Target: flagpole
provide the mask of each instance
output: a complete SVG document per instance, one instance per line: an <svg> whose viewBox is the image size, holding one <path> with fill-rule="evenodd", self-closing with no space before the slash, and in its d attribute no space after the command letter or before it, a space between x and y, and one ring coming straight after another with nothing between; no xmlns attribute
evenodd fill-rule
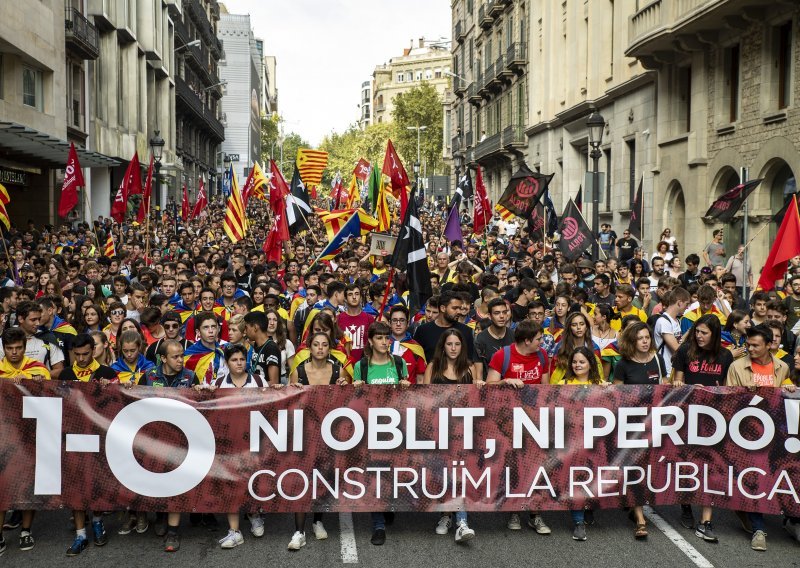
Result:
<svg viewBox="0 0 800 568"><path fill-rule="evenodd" d="M594 239L595 242L598 246L598 250L603 256L606 260L609 256L603 251L601 246L600 245L599 239ZM584 216L583 215L581 210L576 207L576 209L578 209L578 212L584 222L587 226L589 226Z"/></svg>
<svg viewBox="0 0 800 568"><path fill-rule="evenodd" d="M149 227L151 214L150 207L150 203L148 203L147 206L145 226L145 237L146 241L145 254L145 264L147 267L149 260L150 239L149 236Z"/></svg>
<svg viewBox="0 0 800 568"><path fill-rule="evenodd" d="M90 220L96 240L98 251L100 247L100 243L99 238L96 227L94 221L88 196L87 188L84 186L83 190L85 202L89 214Z"/></svg>
<svg viewBox="0 0 800 568"><path fill-rule="evenodd" d="M742 288L743 292L742 296L746 302L748 298L748 251L746 247L743 252L743 269L742 267L743 277ZM749 196L745 200L743 206L744 213L743 222L743 241L747 242L748 238L748 202ZM748 180L748 174L749 172L747 167L742 167L740 170L740 183L745 184ZM769 224L768 222L765 226Z"/></svg>

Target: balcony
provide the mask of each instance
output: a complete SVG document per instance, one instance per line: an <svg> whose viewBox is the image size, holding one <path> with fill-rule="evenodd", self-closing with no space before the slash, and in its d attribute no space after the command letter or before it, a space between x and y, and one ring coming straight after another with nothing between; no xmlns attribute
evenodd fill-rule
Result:
<svg viewBox="0 0 800 568"><path fill-rule="evenodd" d="M458 97L462 97L467 91L468 87L467 82L459 78L453 78L454 86L454 92Z"/></svg>
<svg viewBox="0 0 800 568"><path fill-rule="evenodd" d="M510 125L503 129L502 143L503 147L511 150L524 148L527 144L527 142L523 127L512 125Z"/></svg>
<svg viewBox="0 0 800 568"><path fill-rule="evenodd" d="M494 64L491 64L486 67L483 77L483 81L485 88L494 80L495 76L494 68Z"/></svg>
<svg viewBox="0 0 800 568"><path fill-rule="evenodd" d="M451 139L451 153L455 154L461 150L461 138L460 136L456 136Z"/></svg>
<svg viewBox="0 0 800 568"><path fill-rule="evenodd" d="M527 64L527 59L526 42L514 42L507 48L505 63L509 71L523 73Z"/></svg>
<svg viewBox="0 0 800 568"><path fill-rule="evenodd" d="M479 162L481 159L486 158L501 151L501 133L496 133L477 143L474 152L474 159Z"/></svg>
<svg viewBox="0 0 800 568"><path fill-rule="evenodd" d="M499 79L504 80L509 80L516 74L506 65L506 59L505 55L500 55L496 62L496 72Z"/></svg>
<svg viewBox="0 0 800 568"><path fill-rule="evenodd" d="M454 37L458 43L463 43L466 37L466 27L464 21L458 21L455 26Z"/></svg>
<svg viewBox="0 0 800 568"><path fill-rule="evenodd" d="M179 18L174 20L174 26L176 49L180 46L176 44L185 44L192 40L186 27L181 18Z"/></svg>
<svg viewBox="0 0 800 568"><path fill-rule="evenodd" d="M99 56L99 45L97 28L85 17L77 10L73 8L65 8L65 41L67 49L85 60L96 60Z"/></svg>
<svg viewBox="0 0 800 568"><path fill-rule="evenodd" d="M473 133L470 129L470 131L467 131L465 138L465 147L470 149L473 145Z"/></svg>
<svg viewBox="0 0 800 568"><path fill-rule="evenodd" d="M504 69L503 60L502 56L497 59L495 64L491 65L487 71L485 77L487 87L491 90L498 90L502 87L503 83L501 75Z"/></svg>
<svg viewBox="0 0 800 568"><path fill-rule="evenodd" d="M482 76L478 75L475 82L471 83L468 88L467 95L467 100L471 103L475 105L480 105L481 97L478 93L479 89L482 84Z"/></svg>
<svg viewBox="0 0 800 568"><path fill-rule="evenodd" d="M211 132L218 141L224 140L224 128L220 122L214 115L213 111L207 108L198 94L180 77L176 75L175 80L176 104L179 107L183 106L198 118L204 126L197 126L207 131Z"/></svg>
<svg viewBox="0 0 800 568"><path fill-rule="evenodd" d="M749 28L752 22L763 20L766 16L767 4L761 0L653 0L629 17L628 30L629 43L625 56L639 58L646 67L655 68L660 63L673 61L676 45L683 51L700 51L717 42L719 32L728 33L732 30L743 30Z"/></svg>
<svg viewBox="0 0 800 568"><path fill-rule="evenodd" d="M383 102L379 102L375 104L375 111L378 112L384 112L385 110L385 105Z"/></svg>
<svg viewBox="0 0 800 568"><path fill-rule="evenodd" d="M478 22L480 26L484 29L490 29L493 23L493 19L487 12L487 4L482 4L479 9L478 16Z"/></svg>
<svg viewBox="0 0 800 568"><path fill-rule="evenodd" d="M488 8L488 12L490 16L495 17L500 15L504 11L505 7L505 2L497 0L487 0Z"/></svg>

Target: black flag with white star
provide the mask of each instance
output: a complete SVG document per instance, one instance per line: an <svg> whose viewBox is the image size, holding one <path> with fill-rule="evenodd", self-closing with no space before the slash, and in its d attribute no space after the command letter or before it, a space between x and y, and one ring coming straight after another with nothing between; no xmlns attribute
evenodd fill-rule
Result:
<svg viewBox="0 0 800 568"><path fill-rule="evenodd" d="M431 275L427 260L427 253L422 233L422 227L419 218L417 203L415 198L416 186L414 184L409 197L409 203L400 230L397 243L393 255L393 263L396 270L406 272L409 295L408 302L411 313L418 311L432 295Z"/></svg>

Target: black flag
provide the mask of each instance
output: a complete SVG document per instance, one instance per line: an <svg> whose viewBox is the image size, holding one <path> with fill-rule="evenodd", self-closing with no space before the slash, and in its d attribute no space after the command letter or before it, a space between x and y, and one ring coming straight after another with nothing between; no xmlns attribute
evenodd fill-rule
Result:
<svg viewBox="0 0 800 568"><path fill-rule="evenodd" d="M290 234L294 236L301 232L309 229L307 219L312 213L310 205L310 200L307 189L301 179L296 163L290 186L290 193L287 200L287 220Z"/></svg>
<svg viewBox="0 0 800 568"><path fill-rule="evenodd" d="M728 223L740 209L745 201L755 188L761 183L762 179L756 179L736 186L714 201L704 216L708 218L715 219L722 223Z"/></svg>
<svg viewBox="0 0 800 568"><path fill-rule="evenodd" d="M575 202L576 206L581 213L582 213L582 186L579 186L579 189L574 202Z"/></svg>
<svg viewBox="0 0 800 568"><path fill-rule="evenodd" d="M559 248L565 258L571 261L581 256L584 251L592 246L593 240L591 230L578 209L574 201L570 199L565 208L560 221L559 228L560 237L559 244Z"/></svg>
<svg viewBox="0 0 800 568"><path fill-rule="evenodd" d="M643 177L640 181L632 208L630 218L628 230L629 230L630 234L638 240L641 240L642 236L642 225L643 203L642 189L643 187Z"/></svg>
<svg viewBox="0 0 800 568"><path fill-rule="evenodd" d="M501 212L505 210L524 219L530 218L536 205L547 188L554 174L546 175L531 171L523 162L519 170L513 174L505 191L496 206Z"/></svg>
<svg viewBox="0 0 800 568"><path fill-rule="evenodd" d="M471 177L469 168L466 168L465 174L461 177L457 186L456 193L460 193L464 203L465 203L472 198L474 193L473 184Z"/></svg>
<svg viewBox="0 0 800 568"><path fill-rule="evenodd" d="M406 213L401 225L396 245L393 254L393 264L396 270L406 272L409 295L409 308L412 313L421 309L432 295L431 274L427 261L427 254L422 232L422 227L419 218L417 203L415 198L416 188L416 183L412 188Z"/></svg>
<svg viewBox="0 0 800 568"><path fill-rule="evenodd" d="M559 219L552 201L549 194L549 190L546 190L544 196L544 206L547 213L547 235L551 237L558 231Z"/></svg>

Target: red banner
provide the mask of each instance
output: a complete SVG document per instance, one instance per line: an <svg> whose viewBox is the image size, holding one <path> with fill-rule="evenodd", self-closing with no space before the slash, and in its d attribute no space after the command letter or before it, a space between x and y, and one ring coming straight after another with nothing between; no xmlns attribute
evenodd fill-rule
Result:
<svg viewBox="0 0 800 568"><path fill-rule="evenodd" d="M779 389L632 387L541 387L520 389L430 386L401 390L385 386L223 390L212 393L173 389L25 381L20 386L4 380L0 384L0 409L2 413L0 507L52 509L64 506L74 509L227 512L235 510L296 511L453 510L461 506L470 511L574 509L589 503L599 508L688 503L741 510L798 515L800 397L787 398Z"/></svg>

